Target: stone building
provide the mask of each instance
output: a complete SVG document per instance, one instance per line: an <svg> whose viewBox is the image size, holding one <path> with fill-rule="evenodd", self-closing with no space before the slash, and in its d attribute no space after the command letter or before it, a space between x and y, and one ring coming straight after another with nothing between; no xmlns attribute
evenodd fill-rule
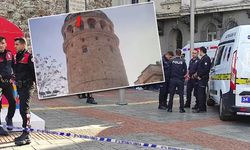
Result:
<svg viewBox="0 0 250 150"><path fill-rule="evenodd" d="M195 19L195 42L218 40L220 39L223 33L229 29L239 25L243 25L250 24L250 0L196 0ZM189 12L190 6L190 0L150 0L155 2L157 19L159 31L160 41L163 54L164 53L169 50L173 50L184 47L190 40L190 16ZM127 0L118 0L112 4L118 5L136 3L145 2L146 0Z"/></svg>
<svg viewBox="0 0 250 150"><path fill-rule="evenodd" d="M196 0L195 19L195 42L219 40L224 32L236 26L250 24L250 0L232 0L228 1L220 0ZM189 9L190 7L189 0L157 0L156 5L158 24L160 33L161 47L163 52L166 52L168 50L174 50L182 47L189 43L190 39L190 22Z"/></svg>
<svg viewBox="0 0 250 150"><path fill-rule="evenodd" d="M157 82L163 81L163 77L161 64L159 63L155 63L157 64L151 64L146 67L141 73L141 74L138 78L138 80L134 82L135 85L142 84L152 83Z"/></svg>
<svg viewBox="0 0 250 150"><path fill-rule="evenodd" d="M84 91L90 91L111 88L124 86L128 86L128 82L126 73L121 54L119 48L119 38L115 35L114 30L114 26L111 20L101 11L89 11L91 12L77 13L68 15L65 19L64 24L62 28L62 34L64 38L64 42L63 46L67 61L67 66L69 90L70 93L76 93ZM75 23L78 22L78 25Z"/></svg>
<svg viewBox="0 0 250 150"><path fill-rule="evenodd" d="M67 12L66 11L66 5L65 1L61 0L35 0L37 1L31 0L27 0L23 1L19 0L0 0L0 16L1 16L7 19L17 25L24 33L26 38L29 39L28 20L29 18L34 17L44 16L58 14Z"/></svg>
<svg viewBox="0 0 250 150"><path fill-rule="evenodd" d="M29 47L30 47L29 33L28 26L28 19L34 17L36 17L45 16L58 14L65 13L68 11L67 7L70 0L0 0L0 15L18 26L24 33L26 38L28 39ZM111 6L111 0L80 0L84 3L86 2L86 8L84 9L91 9L107 7Z"/></svg>

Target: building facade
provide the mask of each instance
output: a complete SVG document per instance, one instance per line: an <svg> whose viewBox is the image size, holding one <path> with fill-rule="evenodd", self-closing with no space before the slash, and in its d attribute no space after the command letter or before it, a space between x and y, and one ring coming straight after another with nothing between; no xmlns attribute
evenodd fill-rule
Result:
<svg viewBox="0 0 250 150"><path fill-rule="evenodd" d="M217 0L209 0L211 1L203 0L196 0L195 8L195 42L210 41L215 40L219 40L225 31L239 25L245 25L250 24L250 0L233 0L229 1ZM190 5L189 1L185 0L167 0L156 3L156 7L157 13L158 23L160 34L161 47L163 52L170 50L174 50L182 47L189 43L190 39L190 20L189 11Z"/></svg>
<svg viewBox="0 0 250 150"><path fill-rule="evenodd" d="M138 78L138 80L133 84L137 85L140 84L144 84L158 82L163 81L163 77L162 68L160 63L155 63L157 64L151 64L146 67L141 73L141 74Z"/></svg>
<svg viewBox="0 0 250 150"><path fill-rule="evenodd" d="M18 26L24 33L26 38L27 38L29 49L31 49L30 46L29 33L28 24L28 20L29 18L45 16L54 15L68 12L69 10L69 4L70 0L27 0L23 1L19 0L0 0L0 15ZM84 10L100 8L113 6L112 5L111 0L77 0L87 4L83 5L87 7L82 9Z"/></svg>
<svg viewBox="0 0 250 150"><path fill-rule="evenodd" d="M241 25L245 25L250 24L250 0L232 0L228 1L222 0L196 0L195 8L195 42L219 40L224 32L236 26ZM190 0L150 0L155 2L156 12L162 53L165 53L166 51L178 49L183 47L190 42L190 38ZM124 4L133 3L133 0L118 0L117 4ZM146 1L144 0L138 0L138 3Z"/></svg>
<svg viewBox="0 0 250 150"><path fill-rule="evenodd" d="M71 14L66 17L64 24L62 28L62 34L64 38L64 42L63 47L66 55L68 80L69 93L76 93L86 91L91 91L119 87L128 86L128 82L126 73L119 47L119 38L115 35L114 30L114 26L111 20L101 11L92 11L88 12ZM78 21L78 25L76 25L76 21Z"/></svg>

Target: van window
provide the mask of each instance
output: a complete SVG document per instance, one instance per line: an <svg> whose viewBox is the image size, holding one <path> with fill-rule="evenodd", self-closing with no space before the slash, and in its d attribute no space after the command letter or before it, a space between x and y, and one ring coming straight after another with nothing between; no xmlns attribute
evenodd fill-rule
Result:
<svg viewBox="0 0 250 150"><path fill-rule="evenodd" d="M224 51L223 60L224 61L225 60L228 49L228 47L226 47Z"/></svg>
<svg viewBox="0 0 250 150"><path fill-rule="evenodd" d="M230 46L228 51L227 60L228 62L229 59L232 47Z"/></svg>
<svg viewBox="0 0 250 150"><path fill-rule="evenodd" d="M220 65L222 56L225 46L221 46L223 47L219 47L218 52L218 54L215 61L215 66Z"/></svg>

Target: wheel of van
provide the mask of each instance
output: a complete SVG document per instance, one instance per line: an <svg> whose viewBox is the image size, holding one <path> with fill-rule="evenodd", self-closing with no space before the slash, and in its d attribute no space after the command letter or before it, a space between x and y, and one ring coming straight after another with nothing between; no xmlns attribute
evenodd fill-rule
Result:
<svg viewBox="0 0 250 150"><path fill-rule="evenodd" d="M214 106L215 105L215 101L212 99L211 98L209 88L207 88L207 99L206 97L207 101L207 105L210 106Z"/></svg>
<svg viewBox="0 0 250 150"><path fill-rule="evenodd" d="M215 101L210 98L208 98L207 101L207 105L210 106L214 106L215 105Z"/></svg>
<svg viewBox="0 0 250 150"><path fill-rule="evenodd" d="M221 97L220 101L219 114L220 120L224 121L228 121L233 119L233 117L232 113L229 112L229 108L228 110L227 107L224 102L223 98Z"/></svg>

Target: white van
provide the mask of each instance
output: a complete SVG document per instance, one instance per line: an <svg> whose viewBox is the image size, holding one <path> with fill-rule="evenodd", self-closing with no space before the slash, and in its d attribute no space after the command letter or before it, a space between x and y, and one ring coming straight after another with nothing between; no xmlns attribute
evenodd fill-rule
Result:
<svg viewBox="0 0 250 150"><path fill-rule="evenodd" d="M215 55L215 53L218 47L218 45L220 41L218 40L213 40L215 41L204 42L200 42L194 43L194 48L195 50L199 50L199 48L203 46L203 47L207 48L207 54L210 58L212 61ZM191 60L190 45L191 44L189 44L185 45L182 49L182 53L185 54L185 58L187 66L189 66L189 61Z"/></svg>
<svg viewBox="0 0 250 150"><path fill-rule="evenodd" d="M209 91L210 101L211 105L211 100L220 105L219 114L221 120L228 120L232 119L234 115L250 115L250 25L244 25L236 27L225 32L222 37L218 46L211 70L210 75Z"/></svg>

